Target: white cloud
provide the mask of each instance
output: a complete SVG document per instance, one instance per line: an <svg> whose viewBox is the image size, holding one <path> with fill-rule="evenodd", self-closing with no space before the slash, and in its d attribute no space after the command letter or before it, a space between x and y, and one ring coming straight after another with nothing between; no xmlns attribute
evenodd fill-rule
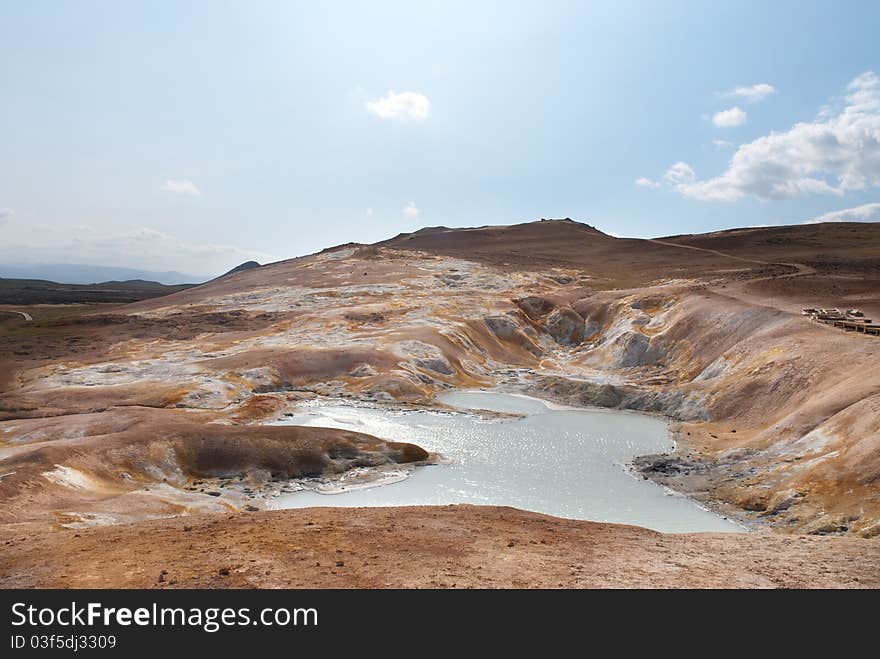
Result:
<svg viewBox="0 0 880 659"><path fill-rule="evenodd" d="M823 214L805 222L807 224L826 222L880 222L880 203L875 202Z"/></svg>
<svg viewBox="0 0 880 659"><path fill-rule="evenodd" d="M415 219L419 217L420 211L416 206L414 202L410 201L402 209L402 213L407 217L411 219Z"/></svg>
<svg viewBox="0 0 880 659"><path fill-rule="evenodd" d="M645 177L641 177L635 180L635 185L642 187L653 189L660 187L660 183L649 178Z"/></svg>
<svg viewBox="0 0 880 659"><path fill-rule="evenodd" d="M720 139L713 139L712 142L713 146L715 146L716 150L731 148L735 145L731 142L726 140Z"/></svg>
<svg viewBox="0 0 880 659"><path fill-rule="evenodd" d="M669 185L677 188L688 185L694 180L695 174L692 168L686 162L677 162L668 168L663 177L664 181Z"/></svg>
<svg viewBox="0 0 880 659"><path fill-rule="evenodd" d="M428 117L430 110L430 103L426 96L417 92L404 92L398 93L391 89L386 95L380 98L365 102L367 110L383 119L400 119L423 120Z"/></svg>
<svg viewBox="0 0 880 659"><path fill-rule="evenodd" d="M677 185L677 189L687 197L703 200L732 201L748 196L774 200L819 193L841 196L847 192L880 186L880 78L872 71L857 76L848 86L846 95L839 107L828 110L811 122L798 123L785 132L774 132L738 147L730 160L725 172L716 177Z"/></svg>
<svg viewBox="0 0 880 659"><path fill-rule="evenodd" d="M374 212L373 207L372 209L371 207L366 209L365 214L368 218L369 217L373 216Z"/></svg>
<svg viewBox="0 0 880 659"><path fill-rule="evenodd" d="M164 182L161 189L168 192L193 196L201 196L202 193L193 182L187 179L176 180L170 179Z"/></svg>
<svg viewBox="0 0 880 659"><path fill-rule="evenodd" d="M6 223L11 216L14 215L14 211L10 208L0 208L0 226Z"/></svg>
<svg viewBox="0 0 880 659"><path fill-rule="evenodd" d="M712 121L715 126L722 127L734 127L739 126L745 123L747 119L747 113L737 106L715 113L712 117Z"/></svg>
<svg viewBox="0 0 880 659"><path fill-rule="evenodd" d="M759 83L749 86L740 86L721 94L721 96L739 98L751 103L759 102L772 95L778 92L774 87L767 83Z"/></svg>

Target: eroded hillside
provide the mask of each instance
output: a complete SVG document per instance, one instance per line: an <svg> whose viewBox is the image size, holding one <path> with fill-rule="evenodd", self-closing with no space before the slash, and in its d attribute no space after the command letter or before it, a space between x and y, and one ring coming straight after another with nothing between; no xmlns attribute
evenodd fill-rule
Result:
<svg viewBox="0 0 880 659"><path fill-rule="evenodd" d="M393 445L359 433L261 426L319 394L396 405L430 405L438 390L501 385L570 403L656 412L675 419L679 452L640 461L645 474L714 503L786 530L880 536L880 339L809 323L799 313L799 304L835 304L860 298L869 313L875 300L863 287L876 274L880 243L864 244L842 272L821 275L826 288L810 293L823 253L832 253L831 242L788 256L715 241L709 245L613 238L574 221L546 222L471 230L428 229L373 246L347 245L307 257L246 270L164 298L4 326L2 394L0 398L0 486L4 523L94 524L261 505L240 489L217 489L217 478L247 483L305 475L338 473L352 467L421 462L430 457L413 445ZM832 279L841 292L829 300L827 285Z"/></svg>

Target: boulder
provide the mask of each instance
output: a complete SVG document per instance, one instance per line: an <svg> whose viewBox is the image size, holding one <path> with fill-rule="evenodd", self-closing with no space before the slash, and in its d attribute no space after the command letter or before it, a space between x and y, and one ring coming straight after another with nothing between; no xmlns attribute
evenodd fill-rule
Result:
<svg viewBox="0 0 880 659"><path fill-rule="evenodd" d="M494 315L483 318L484 322L489 330L499 339L503 341L516 344L536 357L540 357L542 351L517 324L514 319L507 315Z"/></svg>
<svg viewBox="0 0 880 659"><path fill-rule="evenodd" d="M848 515L836 514L838 515L826 514L817 519L804 527L803 531L808 534L813 535L818 535L841 534L847 532L854 517Z"/></svg>
<svg viewBox="0 0 880 659"><path fill-rule="evenodd" d="M655 474L665 476L677 476L682 474L687 475L694 471L698 471L702 469L703 465L690 459L679 456L664 454L656 454L652 455L640 456L631 461L638 470L644 474Z"/></svg>
<svg viewBox="0 0 880 659"><path fill-rule="evenodd" d="M584 339L588 339L594 336L600 332L602 328L600 324L594 321L587 320L584 325Z"/></svg>
<svg viewBox="0 0 880 659"><path fill-rule="evenodd" d="M656 365L660 356L661 351L658 347L653 345L647 336L638 332L627 332L618 337L615 343L616 363L618 367L629 367L649 365Z"/></svg>
<svg viewBox="0 0 880 659"><path fill-rule="evenodd" d="M455 372L447 360L444 358L434 357L436 358L425 358L416 360L416 364L419 368L423 368L443 375L453 375Z"/></svg>
<svg viewBox="0 0 880 659"><path fill-rule="evenodd" d="M535 320L544 316L554 309L556 305L551 301L545 298L537 296L528 296L513 301L529 318Z"/></svg>
<svg viewBox="0 0 880 659"><path fill-rule="evenodd" d="M518 331L518 327L510 317L505 315L495 315L484 318L484 322L491 332L497 337L502 340L510 340Z"/></svg>
<svg viewBox="0 0 880 659"><path fill-rule="evenodd" d="M762 514L767 515L773 515L787 510L801 499L803 498L803 494L795 490L784 490L776 493L770 497L766 511Z"/></svg>
<svg viewBox="0 0 880 659"><path fill-rule="evenodd" d="M362 363L352 370L349 374L351 377L360 378L372 377L378 374L376 370L368 363Z"/></svg>
<svg viewBox="0 0 880 659"><path fill-rule="evenodd" d="M585 337L585 323L583 318L570 308L561 308L553 311L548 318L546 325L546 329L556 342L563 345L574 346L581 344Z"/></svg>

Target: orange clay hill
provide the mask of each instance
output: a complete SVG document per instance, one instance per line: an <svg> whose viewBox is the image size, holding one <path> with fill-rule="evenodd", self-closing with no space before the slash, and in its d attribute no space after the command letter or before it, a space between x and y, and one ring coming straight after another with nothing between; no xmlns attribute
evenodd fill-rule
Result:
<svg viewBox="0 0 880 659"><path fill-rule="evenodd" d="M428 228L373 245L346 244L309 256L241 270L192 289L128 305L5 306L0 320L0 585L26 587L467 587L712 586L739 587L880 587L880 337L810 321L802 308L855 308L880 323L880 224L844 223L744 229L650 240L616 238L568 219L469 229ZM676 453L636 459L641 473L749 523L752 533L664 535L635 527L566 520L506 508L455 506L430 508L265 510L265 488L310 475L331 479L355 467L404 469L436 459L420 448L351 431L265 425L318 396L344 397L379 405L430 408L442 389L493 386L569 404L646 411L672 418Z"/></svg>

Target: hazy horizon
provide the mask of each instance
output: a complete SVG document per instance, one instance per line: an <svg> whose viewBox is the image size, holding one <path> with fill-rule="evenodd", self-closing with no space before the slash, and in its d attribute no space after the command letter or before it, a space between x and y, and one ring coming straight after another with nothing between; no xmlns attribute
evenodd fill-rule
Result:
<svg viewBox="0 0 880 659"><path fill-rule="evenodd" d="M308 254L346 241L369 243L426 226L480 226L568 216L616 236L651 237L749 226L880 219L880 72L875 39L880 7L856 2L703 3L691 1L607 3L446 3L424 7L401 2L357 4L260 1L238 4L158 2L2 3L0 28L7 56L1 69L4 158L0 159L0 263L94 265L213 276L251 259L264 263Z"/></svg>

